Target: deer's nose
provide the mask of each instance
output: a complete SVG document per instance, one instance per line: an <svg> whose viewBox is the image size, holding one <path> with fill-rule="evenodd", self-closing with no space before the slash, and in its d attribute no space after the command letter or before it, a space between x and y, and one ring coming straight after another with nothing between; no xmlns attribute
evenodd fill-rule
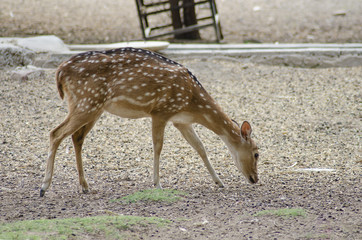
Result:
<svg viewBox="0 0 362 240"><path fill-rule="evenodd" d="M258 178L256 175L255 177L251 176L250 175L249 180L250 182L254 184L258 182Z"/></svg>

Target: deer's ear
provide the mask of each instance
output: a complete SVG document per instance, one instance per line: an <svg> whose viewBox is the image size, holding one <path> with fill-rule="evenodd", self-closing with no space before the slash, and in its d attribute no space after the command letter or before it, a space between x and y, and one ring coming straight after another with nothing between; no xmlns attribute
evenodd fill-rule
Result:
<svg viewBox="0 0 362 240"><path fill-rule="evenodd" d="M250 134L251 136L252 130L250 124L246 121L244 121L241 127L241 135L242 139L245 139L243 140L248 141L250 138Z"/></svg>

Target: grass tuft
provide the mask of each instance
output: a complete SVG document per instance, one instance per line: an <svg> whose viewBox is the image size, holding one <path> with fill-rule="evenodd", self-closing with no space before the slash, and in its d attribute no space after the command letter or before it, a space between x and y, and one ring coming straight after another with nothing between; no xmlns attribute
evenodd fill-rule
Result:
<svg viewBox="0 0 362 240"><path fill-rule="evenodd" d="M106 239L123 239L125 235L124 231L127 230L133 226L139 226L144 227L150 225L155 225L159 228L172 222L161 218L153 217L125 216L121 215L119 216L102 216L82 218L55 219L47 220L33 220L21 221L10 223L0 223L0 239L28 239L32 240L39 239L85 239L91 237L91 238Z"/></svg>
<svg viewBox="0 0 362 240"><path fill-rule="evenodd" d="M120 201L124 203L134 203L140 201L144 201L167 202L171 203L180 200L182 195L183 196L187 194L186 193L181 191L170 189L147 189L149 190L144 190L136 192L132 194L116 200L111 200L115 202Z"/></svg>
<svg viewBox="0 0 362 240"><path fill-rule="evenodd" d="M260 216L269 215L287 217L294 217L301 216L305 217L307 215L305 210L300 208L282 208L284 209L266 210L260 211L253 215L256 216Z"/></svg>

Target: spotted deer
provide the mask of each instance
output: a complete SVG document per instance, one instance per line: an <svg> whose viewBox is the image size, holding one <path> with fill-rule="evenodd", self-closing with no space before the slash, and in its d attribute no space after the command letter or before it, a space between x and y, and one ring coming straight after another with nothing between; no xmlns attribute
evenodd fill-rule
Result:
<svg viewBox="0 0 362 240"><path fill-rule="evenodd" d="M193 123L201 124L215 133L225 142L239 171L252 183L256 183L258 179L257 170L258 148L250 136L252 131L250 124L246 120L240 127L226 115L193 74L185 67L157 53L141 49L129 48L123 48L104 51L90 51L76 55L61 64L56 73L56 81L59 94L62 99L66 97L69 111L67 116L63 122L50 132L50 146L45 175L39 196L43 196L51 183L56 152L63 139L71 135L75 150L76 161L80 184L84 193L88 192L88 185L84 175L81 152L84 139L104 111L126 118L135 118L152 117L152 133L154 156L153 183L157 188L161 188L159 173L160 156L163 144L165 125L170 121L180 131L182 135L201 157L213 180L220 187L224 186L209 161L203 145L192 127Z"/></svg>

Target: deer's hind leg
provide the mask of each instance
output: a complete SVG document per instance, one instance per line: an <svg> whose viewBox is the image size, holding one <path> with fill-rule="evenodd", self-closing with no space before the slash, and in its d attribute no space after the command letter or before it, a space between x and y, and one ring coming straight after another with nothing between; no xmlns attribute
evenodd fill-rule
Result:
<svg viewBox="0 0 362 240"><path fill-rule="evenodd" d="M88 191L88 185L84 175L84 171L83 166L81 153L83 144L86 136L90 131L96 123L97 119L93 121L88 123L72 134L72 139L75 151L77 167L79 179L79 182L82 188L83 193L87 193Z"/></svg>
<svg viewBox="0 0 362 240"><path fill-rule="evenodd" d="M85 125L96 120L100 114L95 114L91 115L76 111L70 111L68 115L64 121L58 126L50 132L50 147L47 161L46 170L42 185L40 192L40 196L43 197L46 191L49 187L51 183L52 178L54 169L54 163L56 152L61 142L67 137L71 135L81 128Z"/></svg>

